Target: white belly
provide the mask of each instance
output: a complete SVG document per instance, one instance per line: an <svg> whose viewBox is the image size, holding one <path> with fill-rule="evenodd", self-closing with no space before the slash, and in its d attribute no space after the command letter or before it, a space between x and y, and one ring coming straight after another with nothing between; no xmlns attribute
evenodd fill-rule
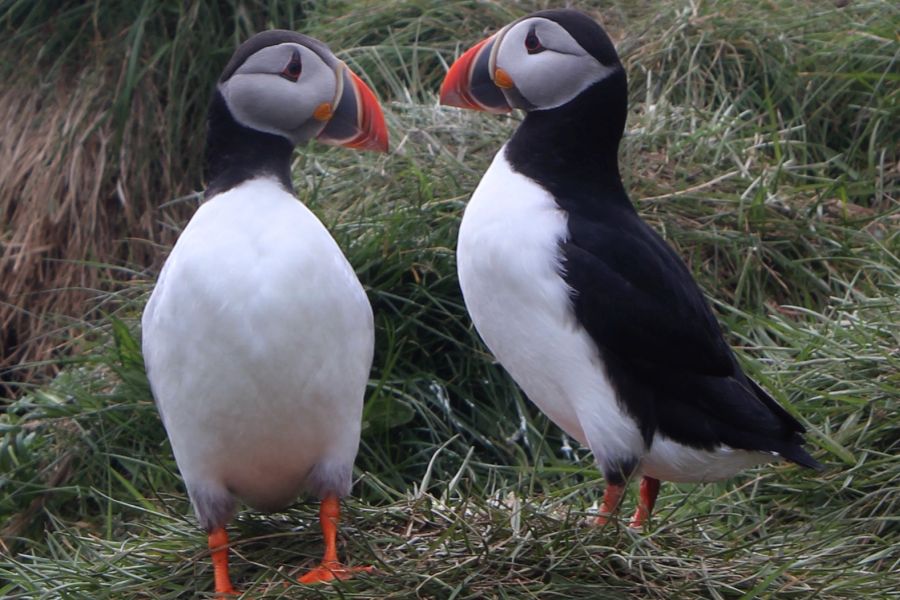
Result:
<svg viewBox="0 0 900 600"><path fill-rule="evenodd" d="M469 201L460 229L457 256L459 277L467 309L486 345L532 401L562 429L591 449L599 465L630 456L639 460L642 474L670 481L711 481L730 477L742 469L773 460L772 454L722 447L707 451L684 446L657 432L649 449L645 447L635 420L623 410L606 375L597 348L587 332L577 322L570 299L570 290L560 274L560 243L567 237L567 217L546 190L510 168L501 149Z"/></svg>
<svg viewBox="0 0 900 600"><path fill-rule="evenodd" d="M372 360L374 340L371 308L354 272L327 231L310 211L271 180L252 180L214 198L198 210L169 257L143 317L143 346L151 384L181 472L189 488L222 487L259 508L276 508L291 501L304 486L345 494L358 445L363 397Z"/></svg>
<svg viewBox="0 0 900 600"><path fill-rule="evenodd" d="M643 474L657 479L676 482L707 482L730 478L742 470L779 459L773 453L746 451L729 447L724 445L712 450L706 450L694 448L680 444L657 432L654 439L652 446L642 462L641 469Z"/></svg>
<svg viewBox="0 0 900 600"><path fill-rule="evenodd" d="M467 308L476 328L490 350L532 401L552 420L569 434L590 447L598 462L641 456L644 445L635 421L621 409L604 371L596 346L583 328L577 323L569 296L570 290L560 274L560 242L567 237L567 218L548 192L529 179L511 170L501 148L470 200L460 228L457 254L459 278Z"/></svg>

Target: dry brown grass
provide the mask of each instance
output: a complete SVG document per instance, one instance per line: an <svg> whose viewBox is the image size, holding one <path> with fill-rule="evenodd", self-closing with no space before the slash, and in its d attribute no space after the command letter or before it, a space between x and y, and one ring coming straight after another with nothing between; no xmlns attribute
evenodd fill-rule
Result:
<svg viewBox="0 0 900 600"><path fill-rule="evenodd" d="M646 532L578 527L603 490L588 451L570 444L524 397L484 350L464 309L453 263L458 222L466 199L517 120L437 107L434 91L444 67L463 47L511 19L490 10L528 12L528 3L329 0L327 4L304 0L312 19L295 27L327 40L368 77L385 105L394 150L389 156L308 149L297 154L298 195L324 220L367 286L378 324L376 358L364 414L357 483L343 519L341 554L355 563L376 564L381 574L311 590L291 585L288 576L319 558L321 540L312 503L270 517L246 510L233 522L234 580L246 597L389 598L764 598L793 599L898 598L900 467L896 413L900 271L896 139L900 140L895 36L900 10L885 0L859 0L840 12L809 0L793 3L580 1L606 19L609 4L620 6L622 43L631 83L632 111L622 152L623 173L640 212L685 256L750 373L808 424L810 447L828 469L815 475L785 465L759 468L725 484L665 486L654 522ZM146 382L136 320L146 284L120 286L107 304L120 318L91 322L92 347L78 351L55 381L0 408L0 525L0 597L38 599L199 598L211 585L210 563ZM252 27L290 26L284 15L298 0L234 0L241 17L211 14L222 3L167 2L152 16L127 105L114 106L125 78L128 48L103 63L109 102L86 107L126 125L120 147L107 120L97 121L107 136L105 178L96 200L114 239L140 232L141 209L172 198L154 189L192 188L200 168L183 162L202 141L202 114L211 78L244 32L236 24L254 18ZM96 2L107 29L119 34L123 20L108 15L155 4ZM186 202L156 212L183 223ZM128 202L120 207L115 189L120 179ZM171 124L168 139L155 130L159 120ZM164 159L174 173L157 183ZM127 249L106 242L120 260ZM0 78L8 44L0 45ZM92 59L78 50L78 66Z"/></svg>
<svg viewBox="0 0 900 600"><path fill-rule="evenodd" d="M41 364L69 342L71 320L91 317L85 306L95 292L117 276L114 266L124 264L150 266L158 255L153 244L123 242L130 238L166 243L173 237L154 222L153 209L161 202L185 191L192 185L183 162L172 160L171 134L165 128L163 99L151 80L133 97L126 124L119 130L114 123L109 93L119 85L123 75L92 63L70 78L57 78L51 86L34 79L6 86L0 94L0 212L3 224L0 241L0 321L2 325L0 375L4 384L27 381L42 370Z"/></svg>
<svg viewBox="0 0 900 600"><path fill-rule="evenodd" d="M159 206L200 188L206 106L211 85L237 43L255 31L274 26L299 29L304 10L298 0L269 4L252 1L157 3L52 1L0 3L0 159L0 393L14 396L20 388L50 373L77 330L72 326L95 318L98 292L121 290L121 279L152 272L191 210L184 202L159 211Z"/></svg>
<svg viewBox="0 0 900 600"><path fill-rule="evenodd" d="M365 71L381 97L429 105L445 64L461 45L546 2L453 4L423 2L306 4L307 16L300 1L206 3L195 0L183 3L120 3L34 2L0 6L0 31L6 35L0 54L0 267L0 386L10 393L37 373L70 341L73 323L92 319L89 298L129 273L119 267L150 269L174 237L174 226L160 226L158 206L199 187L205 108L211 83L236 43L256 30L274 26L302 29L326 38L353 67ZM741 231L760 226L767 202L794 209L798 228L825 199L838 199L844 219L858 204L886 214L893 204L898 175L896 144L897 86L891 86L895 8L877 21L872 15L887 11L888 4L861 3L840 14L812 3L758 8L767 15L747 28L742 3L719 2L701 11L661 10L653 2L607 3L585 1L580 6L601 15L618 39L630 74L633 106L654 107L656 118L645 117L640 145L625 144L626 163L646 166L632 180L652 184L638 196L652 221L657 200L671 220L681 211L690 217L683 231L696 231L692 197L720 197L741 185L740 200L753 206L748 218L735 212ZM711 261L722 284L735 283L735 297L758 288L772 294L768 268L757 269L758 287L731 281L747 271L742 264ZM779 195L778 185L787 177L807 185L802 194ZM173 224L185 222L189 206L167 207L164 218ZM760 177L752 176L744 163L750 158L769 164ZM787 253L769 260L786 266L804 253ZM697 121L696 110L709 106L716 111L711 119ZM695 142L705 135L720 142L706 151ZM687 132L670 145L671 130L680 128ZM749 305L759 305L764 293L745 298ZM838 24L848 19L855 24L844 32ZM671 182L679 182L677 196L670 193ZM699 210L708 223L712 208ZM716 170L728 163L727 176ZM822 190L821 176L831 180Z"/></svg>

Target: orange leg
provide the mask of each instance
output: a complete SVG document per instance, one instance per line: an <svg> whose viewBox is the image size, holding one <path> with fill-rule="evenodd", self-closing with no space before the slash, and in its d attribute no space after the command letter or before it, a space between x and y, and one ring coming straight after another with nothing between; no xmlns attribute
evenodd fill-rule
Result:
<svg viewBox="0 0 900 600"><path fill-rule="evenodd" d="M640 494L639 502L631 521L630 527L635 528L640 528L644 526L652 513L660 487L660 480L645 476L641 479L640 488Z"/></svg>
<svg viewBox="0 0 900 600"><path fill-rule="evenodd" d="M611 516L615 513L621 500L624 490L624 486L609 484L605 490L602 502L599 511L600 513L595 522L595 525L601 526L606 524Z"/></svg>
<svg viewBox="0 0 900 600"><path fill-rule="evenodd" d="M324 556L320 565L300 578L298 582L306 584L331 581L335 579L347 579L357 572L371 572L374 567L347 567L340 564L337 558L336 540L337 528L340 515L340 509L337 497L329 496L322 500L320 510L320 522L325 544Z"/></svg>
<svg viewBox="0 0 900 600"><path fill-rule="evenodd" d="M227 533L224 528L220 527L209 532L208 537L208 546L210 550L214 569L214 573L215 591L216 595L232 595L236 593L231 583L228 572L228 538Z"/></svg>

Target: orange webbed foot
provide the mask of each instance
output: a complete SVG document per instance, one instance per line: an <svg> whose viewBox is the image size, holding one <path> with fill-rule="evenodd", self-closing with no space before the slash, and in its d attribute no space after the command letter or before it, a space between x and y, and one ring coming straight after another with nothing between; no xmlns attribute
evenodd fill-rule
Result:
<svg viewBox="0 0 900 600"><path fill-rule="evenodd" d="M654 507L661 483L660 480L646 476L641 479L639 501L629 526L633 529L642 529L647 523Z"/></svg>
<svg viewBox="0 0 900 600"><path fill-rule="evenodd" d="M599 511L599 515L590 522L595 526L604 526L612 519L616 513L624 491L624 487L619 485L608 485L604 493L604 496Z"/></svg>
<svg viewBox="0 0 900 600"><path fill-rule="evenodd" d="M324 562L298 579L301 584L327 583L336 580L346 580L361 572L368 573L372 573L375 567L369 566L363 566L351 567L345 566L338 562Z"/></svg>
<svg viewBox="0 0 900 600"><path fill-rule="evenodd" d="M229 598L234 598L240 594L231 586L220 588L216 588L215 593L215 597L224 599Z"/></svg>
<svg viewBox="0 0 900 600"><path fill-rule="evenodd" d="M301 584L321 583L349 579L356 573L364 572L370 573L375 569L371 566L353 567L344 566L337 559L336 539L337 527L340 515L339 503L335 495L329 495L322 500L320 511L320 523L325 543L325 551L323 559L318 567L298 579Z"/></svg>
<svg viewBox="0 0 900 600"><path fill-rule="evenodd" d="M602 527L617 520L616 509L609 510L607 506L601 505L599 512L596 516L589 517L587 523L592 526L597 527Z"/></svg>

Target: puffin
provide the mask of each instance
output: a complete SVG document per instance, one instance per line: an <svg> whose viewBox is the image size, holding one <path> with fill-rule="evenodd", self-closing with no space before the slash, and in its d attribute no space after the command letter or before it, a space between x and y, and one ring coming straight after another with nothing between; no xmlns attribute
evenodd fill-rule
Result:
<svg viewBox="0 0 900 600"><path fill-rule="evenodd" d="M441 104L492 113L523 109L525 118L495 156L465 208L458 235L457 272L467 311L488 349L533 403L566 433L589 448L607 484L595 523L604 525L616 511L629 480L640 477L639 498L630 526L638 528L647 524L662 482L707 482L729 478L745 468L783 459L812 469L820 466L802 446L804 426L743 372L699 286L680 257L635 211L621 180L617 154L627 115L627 76L610 37L591 16L573 9L540 10L518 19L464 52L448 71L440 89Z"/></svg>
<svg viewBox="0 0 900 600"><path fill-rule="evenodd" d="M272 30L254 35L237 48L214 87L208 111L204 200L169 253L142 316L142 349L150 386L199 524L207 531L217 595L235 593L228 572L228 538L225 528L240 501L259 511L279 511L305 492L321 499L320 524L326 547L321 564L299 579L303 584L346 578L372 567L346 567L337 560L336 539L340 498L350 492L353 466L360 439L362 407L374 351L373 313L365 292L348 260L322 223L293 193L290 166L294 146L314 141L364 150L387 152L388 138L382 110L372 90L320 41L294 31Z"/></svg>

